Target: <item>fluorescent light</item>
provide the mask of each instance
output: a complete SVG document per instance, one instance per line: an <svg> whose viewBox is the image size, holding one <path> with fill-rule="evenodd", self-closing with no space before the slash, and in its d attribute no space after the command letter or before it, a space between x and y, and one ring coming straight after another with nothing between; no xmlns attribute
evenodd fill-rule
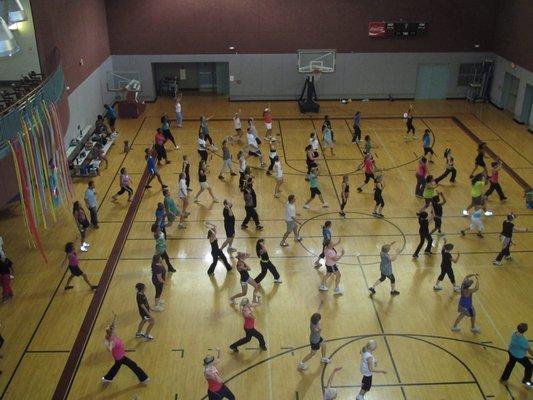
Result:
<svg viewBox="0 0 533 400"><path fill-rule="evenodd" d="M9 30L14 31L19 29L18 23L10 23L10 25L8 27Z"/></svg>
<svg viewBox="0 0 533 400"><path fill-rule="evenodd" d="M0 17L0 57L9 57L15 54L20 51L20 47L17 43L14 37L12 32L9 30L8 26L2 17Z"/></svg>
<svg viewBox="0 0 533 400"><path fill-rule="evenodd" d="M7 1L8 7L8 20L10 24L21 22L28 20L27 15L22 5L19 0L3 0Z"/></svg>

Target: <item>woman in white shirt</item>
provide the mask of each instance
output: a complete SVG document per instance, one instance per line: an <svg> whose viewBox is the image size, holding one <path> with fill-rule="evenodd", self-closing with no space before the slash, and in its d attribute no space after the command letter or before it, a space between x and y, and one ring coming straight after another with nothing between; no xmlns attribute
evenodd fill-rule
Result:
<svg viewBox="0 0 533 400"><path fill-rule="evenodd" d="M276 182L276 184L274 192L274 197L279 198L280 196L280 192L281 192L280 188L283 183L283 172L281 162L278 157L277 154L274 158L274 171Z"/></svg>
<svg viewBox="0 0 533 400"><path fill-rule="evenodd" d="M234 128L237 134L232 136L232 140L240 140L242 136L243 132L242 129L242 125L240 117L240 110L241 112L240 108L239 111L235 113L233 118Z"/></svg>
<svg viewBox="0 0 533 400"><path fill-rule="evenodd" d="M295 195L292 194L288 196L288 200L285 207L285 219L287 228L285 233L279 246L285 247L289 245L286 240L291 232L293 232L295 237L295 241L301 241L302 237L298 235L297 226L299 222L296 218L297 214L295 204Z"/></svg>
<svg viewBox="0 0 533 400"><path fill-rule="evenodd" d="M376 350L377 344L375 340L369 340L369 342L361 349L360 371L363 376L360 391L355 400L364 400L364 395L371 389L372 383L372 377L373 373L381 373L386 374L386 370L379 370L375 369L377 362L375 358L372 353Z"/></svg>
<svg viewBox="0 0 533 400"><path fill-rule="evenodd" d="M184 220L190 213L186 209L188 205L188 190L186 180L186 172L181 172L180 175L179 188L179 192L178 196L182 201L182 211L180 215L180 220L178 228L183 229L187 227Z"/></svg>

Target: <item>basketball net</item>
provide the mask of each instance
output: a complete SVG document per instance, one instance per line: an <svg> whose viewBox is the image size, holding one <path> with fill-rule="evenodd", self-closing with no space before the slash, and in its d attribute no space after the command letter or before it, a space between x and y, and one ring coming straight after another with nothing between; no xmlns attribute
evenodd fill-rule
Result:
<svg viewBox="0 0 533 400"><path fill-rule="evenodd" d="M315 78L314 79L315 82L320 80L321 74L322 73L321 70L317 69L313 69L311 73L311 76Z"/></svg>

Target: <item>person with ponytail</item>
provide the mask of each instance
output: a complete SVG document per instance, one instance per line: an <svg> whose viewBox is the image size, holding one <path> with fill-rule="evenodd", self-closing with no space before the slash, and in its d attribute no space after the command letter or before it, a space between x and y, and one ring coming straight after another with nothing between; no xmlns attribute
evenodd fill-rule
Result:
<svg viewBox="0 0 533 400"><path fill-rule="evenodd" d="M259 341L259 345L261 350L266 351L267 349L263 335L255 329L255 318L253 314L253 309L259 306L259 302L255 303L250 303L249 299L246 297L241 300L240 304L241 312L244 318L244 323L245 337L240 339L229 346L232 351L236 353L239 352L238 347L247 343L251 341L252 337L255 337Z"/></svg>
<svg viewBox="0 0 533 400"><path fill-rule="evenodd" d="M259 238L256 244L256 254L260 259L261 271L254 280L259 285L266 275L268 271L273 275L274 279L274 283L278 284L282 283L279 272L277 270L270 260L265 243L265 239Z"/></svg>

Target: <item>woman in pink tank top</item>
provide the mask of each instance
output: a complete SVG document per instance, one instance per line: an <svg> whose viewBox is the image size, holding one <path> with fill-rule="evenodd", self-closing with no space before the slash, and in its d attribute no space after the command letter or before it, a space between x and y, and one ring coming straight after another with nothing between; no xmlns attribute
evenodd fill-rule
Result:
<svg viewBox="0 0 533 400"><path fill-rule="evenodd" d="M114 364L104 377L102 377L102 383L108 383L112 381L120 369L122 365L126 365L137 377L141 383L148 383L149 378L145 372L132 360L126 356L123 343L116 335L115 328L115 321L113 321L106 329L105 345L112 355L114 359Z"/></svg>
<svg viewBox="0 0 533 400"><path fill-rule="evenodd" d="M265 351L267 350L265 341L263 336L260 332L255 329L255 318L253 314L253 309L259 306L259 302L255 303L250 303L249 299L246 297L241 300L241 312L244 318L244 323L245 337L237 341L229 346L233 352L239 352L238 347L251 341L252 337L255 337L259 342L261 350Z"/></svg>
<svg viewBox="0 0 533 400"><path fill-rule="evenodd" d="M215 358L215 357L211 355L205 357L203 361L204 369L204 376L207 381L208 385L208 389L207 394L209 400L223 400L221 399L235 400L235 396L224 383L216 366L220 360Z"/></svg>

